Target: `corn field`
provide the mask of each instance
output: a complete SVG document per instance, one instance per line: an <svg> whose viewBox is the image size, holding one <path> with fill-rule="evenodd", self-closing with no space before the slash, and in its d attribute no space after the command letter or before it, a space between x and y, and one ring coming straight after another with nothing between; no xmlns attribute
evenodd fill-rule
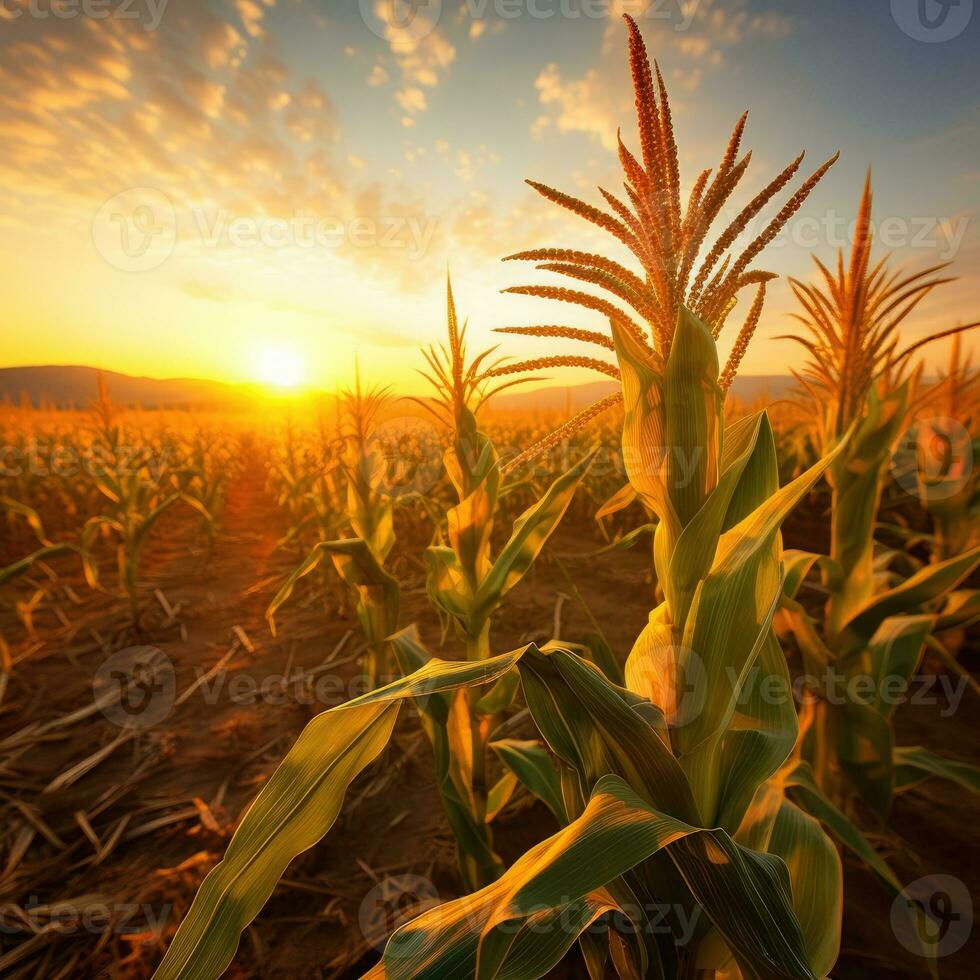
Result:
<svg viewBox="0 0 980 980"><path fill-rule="evenodd" d="M412 356L425 389L413 398L374 384L363 362L344 389L286 412L160 410L119 402L102 376L86 407L0 406L0 810L0 977L157 977L304 977L694 980L973 976L976 968L959 936L971 926L980 771L970 720L976 718L980 645L980 368L971 357L975 324L949 323L912 343L904 332L928 295L946 290L958 271L939 261L899 268L871 232L876 173L854 189L852 234L836 261L789 280L795 315L785 348L801 355L790 395L747 402L732 392L746 353L766 322L769 248L838 161L750 166L748 116L739 117L714 166L678 147L668 83L629 15L614 39L627 48L639 143L616 142L623 191L586 199L531 179L540 210L580 217L581 236L507 255L513 294L540 302L541 322L499 326L497 347L477 346L448 276L432 314L432 344ZM566 367L592 369L606 392L585 407L517 412L503 397ZM938 373L925 365L934 348L949 352ZM544 338L552 354L527 353L527 342Z"/></svg>

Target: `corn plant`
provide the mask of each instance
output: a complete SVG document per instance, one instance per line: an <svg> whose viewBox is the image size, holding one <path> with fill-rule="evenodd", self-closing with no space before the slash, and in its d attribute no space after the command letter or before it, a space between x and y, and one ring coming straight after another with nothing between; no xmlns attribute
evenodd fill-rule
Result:
<svg viewBox="0 0 980 980"><path fill-rule="evenodd" d="M940 562L965 552L980 542L980 467L976 464L980 456L980 372L962 352L961 335L957 334L953 339L948 365L933 384L924 391L917 407L916 458L908 460L913 466L912 478L915 482L920 502L929 515L933 527L931 557L934 562Z"/></svg>
<svg viewBox="0 0 980 980"><path fill-rule="evenodd" d="M161 978L218 976L233 957L240 933L265 902L292 857L319 841L336 819L348 784L386 745L401 702L413 697L430 717L449 717L461 691L500 681L517 667L530 713L558 766L550 770L549 755L506 744L499 755L525 785L548 802L561 826L557 833L530 849L492 884L424 913L395 932L370 977L538 977L547 974L578 940L591 976L729 977L824 977L836 960L840 929L841 871L838 854L819 824L789 799L806 780L793 756L798 722L792 698L768 699L747 682L754 667L788 688L787 667L771 626L781 587L780 523L842 450L842 444L797 480L779 489L771 428L763 412L725 426L723 379L709 322L691 312L677 290L670 304L635 330L617 316L609 317L625 407L623 434L631 482L659 519L655 559L667 599L654 609L627 662L626 687L614 683L585 658L556 644L464 661L427 660L412 629L392 641L424 662L413 673L379 691L323 713L310 724L244 817L221 863L207 877L156 974ZM675 256L653 232L684 227L671 210L679 182L667 100L658 73L658 99L639 31L628 21L645 164L631 164L627 174L655 267L665 271ZM660 448L666 443L700 461L692 480L680 480ZM685 698L686 674L703 678ZM832 827L838 817L825 810L823 821ZM452 613L465 623L462 603ZM806 788L823 804L819 788Z"/></svg>
<svg viewBox="0 0 980 980"><path fill-rule="evenodd" d="M434 540L426 553L428 597L464 644L466 661L479 662L490 657L490 623L507 593L521 581L563 517L590 462L588 456L564 473L515 521L510 538L494 558L491 545L500 488L500 465L493 443L477 425L477 411L491 396L519 381L492 382L496 369L486 364L492 348L468 360L466 346L466 324L459 324L451 286L447 281L448 345L425 350L429 371L423 372L435 390L434 399L416 401L452 434L443 462L458 501L436 525ZM494 850L489 818L501 809L514 785L511 779L491 787L488 775L490 733L513 699L518 679L513 671L487 694L461 692L445 707L435 699L419 712L434 747L437 777L447 815L455 831L461 875L468 888L475 889L493 882L504 869ZM395 645L402 669L410 673L430 659L419 643Z"/></svg>
<svg viewBox="0 0 980 980"><path fill-rule="evenodd" d="M933 289L949 280L939 275L945 266L933 266L914 273L891 272L886 257L871 266L871 174L864 186L849 262L839 253L836 275L817 260L822 282L819 286L790 280L803 311L798 316L805 333L793 337L806 348L810 359L798 378L809 397L821 440L833 438L854 426L854 436L826 473L832 494L830 555L801 552L789 554L783 612L800 648L807 674L819 678L839 671L847 680L873 677L875 694L836 705L828 698L819 699L805 745L805 756L813 763L819 784L838 801L855 794L884 814L894 793L931 774L953 776L964 786L980 790L980 773L917 747L897 748L892 727L895 699L882 697L885 684L906 684L919 665L930 633L960 624L970 612L970 603L948 605L942 599L980 564L980 547L922 569L905 581L882 589L883 562L876 550L875 524L895 445L906 426L913 379L908 368L911 353L927 342L967 328L946 331L899 350L898 327ZM815 565L820 568L828 597L821 622L813 620L796 598L803 580Z"/></svg>
<svg viewBox="0 0 980 980"><path fill-rule="evenodd" d="M167 472L163 453L155 454L152 446L146 445L134 454L126 450L123 430L101 373L98 379L98 396L91 409L99 455L93 474L94 483L108 506L108 512L88 518L82 530L81 545L83 553L91 554L96 541L103 537L115 537L117 541L117 563L119 583L127 600L131 624L138 633L142 631L139 581L142 552L151 532L161 518L175 506L182 503L198 513L206 523L211 523L212 516L201 499L179 488L179 473Z"/></svg>
<svg viewBox="0 0 980 980"><path fill-rule="evenodd" d="M52 542L47 536L41 517L35 509L8 497L0 496L0 510L4 511L9 519L22 519L36 538L38 547L25 556L0 569L0 608L9 603L13 606L27 630L28 634L33 635L33 615L37 605L45 596L44 589L37 589L29 602L20 601L13 593L13 583L36 569L43 571L51 578L56 580L57 576L46 562L70 553L80 558L86 580L91 587L97 587L97 569L94 563L79 545L69 542ZM6 637L0 631L0 703L2 703L13 667L13 660Z"/></svg>
<svg viewBox="0 0 980 980"><path fill-rule="evenodd" d="M374 688L394 675L387 638L398 628L400 589L397 581L384 567L395 541L393 521L394 499L383 491L385 459L372 439L373 426L388 396L384 389L362 390L359 373L355 389L344 394L346 422L344 460L347 506L353 536L317 542L303 561L289 576L267 609L266 617L274 634L276 613L292 594L299 580L310 574L329 556L337 572L355 597L355 609L368 646L362 667L366 682Z"/></svg>

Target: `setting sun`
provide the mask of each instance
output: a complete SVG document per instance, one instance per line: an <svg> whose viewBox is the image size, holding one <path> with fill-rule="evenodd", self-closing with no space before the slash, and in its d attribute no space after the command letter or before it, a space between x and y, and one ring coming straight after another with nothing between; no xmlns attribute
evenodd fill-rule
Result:
<svg viewBox="0 0 980 980"><path fill-rule="evenodd" d="M262 350L256 354L253 368L256 379L268 385L280 388L296 388L305 378L305 368L302 356L294 349L271 347Z"/></svg>

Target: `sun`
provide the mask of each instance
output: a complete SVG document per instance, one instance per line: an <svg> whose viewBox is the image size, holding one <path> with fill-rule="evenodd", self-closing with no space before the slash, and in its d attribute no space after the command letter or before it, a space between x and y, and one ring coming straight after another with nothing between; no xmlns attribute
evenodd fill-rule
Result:
<svg viewBox="0 0 980 980"><path fill-rule="evenodd" d="M305 366L301 354L296 350L284 347L266 347L255 353L253 369L256 379L270 386L285 389L295 388L301 384L305 376Z"/></svg>

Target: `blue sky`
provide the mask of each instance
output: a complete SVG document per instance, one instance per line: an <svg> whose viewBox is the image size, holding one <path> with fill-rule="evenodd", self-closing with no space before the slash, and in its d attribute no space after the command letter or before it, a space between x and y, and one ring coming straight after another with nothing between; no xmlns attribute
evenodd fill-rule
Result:
<svg viewBox="0 0 980 980"><path fill-rule="evenodd" d="M596 183L616 188L615 127L634 140L621 10L641 14L646 4L617 0L423 0L414 20L403 28L391 17L403 0L207 0L138 0L139 21L124 17L113 0L109 16L93 16L82 0L74 17L39 16L43 3L0 2L0 134L3 138L0 244L10 258L0 270L6 318L13 326L5 363L92 363L134 373L247 379L268 350L291 351L303 361L309 382L327 387L348 376L355 352L365 354L377 381L410 385L415 347L443 330L442 281L448 264L478 341L498 324L554 321L538 301L500 296L499 289L522 279L500 256L533 245L608 248L589 228L535 196L522 181L531 176L596 202ZM931 42L913 19L919 0L784 2L663 0L637 18L671 90L685 188L701 168L715 164L741 111L751 110L745 143L755 153L743 190L749 196L804 147L811 168L840 148L843 156L808 202L790 236L764 256L763 266L784 275L809 276L811 251L826 260L845 238L867 166L874 169L876 219L900 262L952 261L961 280L932 295L906 330L910 338L975 317L980 245L976 224L980 179L978 113L980 18L968 0L948 16L963 20L952 38ZM772 288L762 326L742 369L747 373L781 373L800 354L770 338L787 330L792 301L784 282ZM334 222L333 237L309 239L307 220ZM148 227L155 234L147 254L128 254Z"/></svg>

